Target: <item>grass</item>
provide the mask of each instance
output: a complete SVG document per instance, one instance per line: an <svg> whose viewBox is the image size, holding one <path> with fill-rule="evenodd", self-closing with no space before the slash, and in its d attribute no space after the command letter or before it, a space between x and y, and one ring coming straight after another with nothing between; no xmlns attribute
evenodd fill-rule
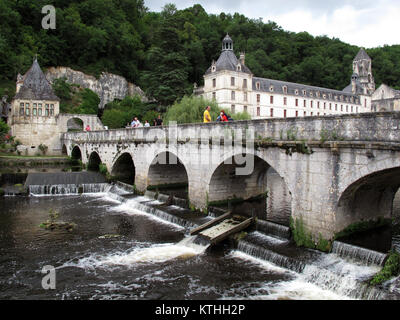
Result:
<svg viewBox="0 0 400 320"><path fill-rule="evenodd" d="M31 156L15 155L7 153L0 152L0 158L20 159L50 159L54 158L61 159L70 159L66 156Z"/></svg>

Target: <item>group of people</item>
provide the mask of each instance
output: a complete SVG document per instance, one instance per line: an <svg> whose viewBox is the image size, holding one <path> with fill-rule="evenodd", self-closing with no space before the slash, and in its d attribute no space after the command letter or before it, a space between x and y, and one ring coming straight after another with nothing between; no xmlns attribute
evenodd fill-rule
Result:
<svg viewBox="0 0 400 320"><path fill-rule="evenodd" d="M233 121L233 119L222 110L221 109L220 114L216 120L218 122L224 122ZM208 105L204 113L203 120L204 123L208 123L212 121L212 119L210 113L211 107L209 106Z"/></svg>
<svg viewBox="0 0 400 320"><path fill-rule="evenodd" d="M151 126L148 120L145 120L144 126L137 117L134 117L132 121L129 126L131 128L145 127L149 127ZM159 114L157 118L153 120L154 126L162 126L163 122L160 115Z"/></svg>

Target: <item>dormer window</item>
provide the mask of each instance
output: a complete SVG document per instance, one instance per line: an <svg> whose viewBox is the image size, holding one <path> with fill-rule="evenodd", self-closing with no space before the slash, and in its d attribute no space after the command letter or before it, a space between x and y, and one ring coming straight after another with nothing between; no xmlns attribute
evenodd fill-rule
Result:
<svg viewBox="0 0 400 320"><path fill-rule="evenodd" d="M303 90L302 92L305 97L306 94L306 90Z"/></svg>
<svg viewBox="0 0 400 320"><path fill-rule="evenodd" d="M311 91L310 93L310 97L313 97L313 93Z"/></svg>
<svg viewBox="0 0 400 320"><path fill-rule="evenodd" d="M260 84L258 81L256 84L256 89L259 90L260 90Z"/></svg>
<svg viewBox="0 0 400 320"><path fill-rule="evenodd" d="M212 66L211 69L212 72L216 72L216 66Z"/></svg>
<svg viewBox="0 0 400 320"><path fill-rule="evenodd" d="M298 95L299 94L299 90L296 89L295 91L295 95Z"/></svg>
<svg viewBox="0 0 400 320"><path fill-rule="evenodd" d="M237 66L237 71L241 71L241 65L239 63Z"/></svg>
<svg viewBox="0 0 400 320"><path fill-rule="evenodd" d="M285 94L289 93L288 92L287 86L283 86L282 89L283 89L283 93Z"/></svg>
<svg viewBox="0 0 400 320"><path fill-rule="evenodd" d="M274 92L274 87L272 84L269 89L270 92Z"/></svg>

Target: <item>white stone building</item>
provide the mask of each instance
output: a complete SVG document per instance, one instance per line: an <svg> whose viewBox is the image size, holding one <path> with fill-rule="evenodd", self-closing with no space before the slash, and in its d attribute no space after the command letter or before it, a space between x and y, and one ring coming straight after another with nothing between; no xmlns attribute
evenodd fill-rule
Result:
<svg viewBox="0 0 400 320"><path fill-rule="evenodd" d="M245 55L241 54L239 60L234 53L232 40L228 35L223 39L221 55L217 61L213 61L211 66L204 75L204 87L196 88L194 92L207 98L216 100L222 109L233 111L233 113L246 111L255 119L259 118L294 117L314 116L371 112L371 96L375 89L375 85L372 73L372 62L363 48L353 61L353 74L350 85L342 91L264 78L255 77L245 63Z"/></svg>
<svg viewBox="0 0 400 320"><path fill-rule="evenodd" d="M400 111L400 90L396 90L390 87L383 83L372 95L372 111L375 112L396 111Z"/></svg>

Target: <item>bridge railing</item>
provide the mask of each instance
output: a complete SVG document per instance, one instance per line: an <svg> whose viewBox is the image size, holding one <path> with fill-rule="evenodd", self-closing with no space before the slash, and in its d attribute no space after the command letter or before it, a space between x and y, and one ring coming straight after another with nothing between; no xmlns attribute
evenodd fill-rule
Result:
<svg viewBox="0 0 400 320"><path fill-rule="evenodd" d="M356 141L389 142L400 143L400 112L385 112L383 113L369 113L334 116L325 116L296 118L266 119L203 124L205 123L186 124L170 126L128 129L120 129L84 132L71 132L63 134L63 139L90 142L142 141L154 142L164 139L170 140L175 138L179 142L198 140L233 138L244 140L242 138L262 140L266 139L286 141Z"/></svg>

